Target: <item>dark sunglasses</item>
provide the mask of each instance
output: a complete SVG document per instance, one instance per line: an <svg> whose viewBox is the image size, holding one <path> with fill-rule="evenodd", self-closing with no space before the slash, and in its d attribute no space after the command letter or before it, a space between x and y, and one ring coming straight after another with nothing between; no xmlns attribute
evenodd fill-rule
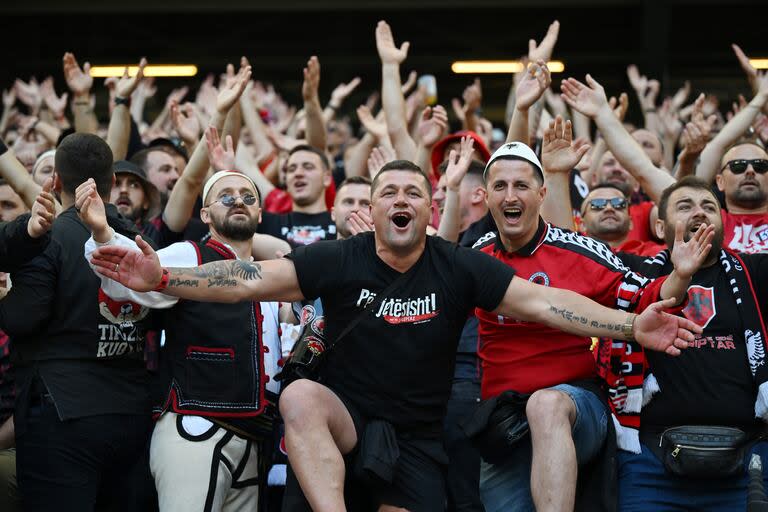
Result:
<svg viewBox="0 0 768 512"><path fill-rule="evenodd" d="M237 197L227 194L225 194L218 199L209 204L220 202L224 207L230 208L234 206L237 200L237 199L241 199L244 204L250 206L255 204L257 199L254 195L237 196Z"/></svg>
<svg viewBox="0 0 768 512"><path fill-rule="evenodd" d="M626 209L628 204L626 199L622 198L612 198L610 199L597 198L589 200L589 208L594 211L600 211L606 208L609 203L614 210L622 210Z"/></svg>
<svg viewBox="0 0 768 512"><path fill-rule="evenodd" d="M768 160L764 159L753 159L749 160L745 159L729 160L721 170L721 171L728 167L733 174L740 174L744 173L749 165L751 164L755 172L762 175L768 171Z"/></svg>

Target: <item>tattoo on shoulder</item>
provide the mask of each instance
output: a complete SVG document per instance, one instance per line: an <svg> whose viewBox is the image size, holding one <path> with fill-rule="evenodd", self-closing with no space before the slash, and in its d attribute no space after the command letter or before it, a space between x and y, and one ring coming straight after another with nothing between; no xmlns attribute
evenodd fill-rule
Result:
<svg viewBox="0 0 768 512"><path fill-rule="evenodd" d="M262 279L262 268L258 263L239 260L212 262L198 267L188 268L175 268L169 269L174 277L168 284L175 287L199 287L199 280L207 280L207 287L236 287L239 280L247 281Z"/></svg>

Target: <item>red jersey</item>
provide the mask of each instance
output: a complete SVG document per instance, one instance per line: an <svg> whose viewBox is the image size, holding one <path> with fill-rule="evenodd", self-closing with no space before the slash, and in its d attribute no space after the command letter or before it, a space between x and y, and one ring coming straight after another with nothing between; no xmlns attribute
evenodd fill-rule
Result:
<svg viewBox="0 0 768 512"><path fill-rule="evenodd" d="M541 285L572 290L608 307L615 308L619 303L624 308L640 311L652 303L664 279L652 281L636 274L626 268L607 245L594 239L566 230L553 227L540 220L540 227L531 242L514 253L507 253L495 234L490 233L479 240L476 247L515 268L516 276ZM526 393L564 383L597 377L595 358L590 350L591 338L573 335L541 324L521 321L477 309L476 314L479 321L479 356L482 362L482 398L487 399L509 389Z"/></svg>
<svg viewBox="0 0 768 512"><path fill-rule="evenodd" d="M632 222L632 228L628 235L628 239L643 241L652 241L652 235L650 221L650 213L655 205L650 201L645 201L637 204L630 205L629 212Z"/></svg>
<svg viewBox="0 0 768 512"><path fill-rule="evenodd" d="M733 214L723 210L721 214L723 223L724 233L724 247L735 252L747 253L751 254L768 252L768 213L744 214Z"/></svg>
<svg viewBox="0 0 768 512"><path fill-rule="evenodd" d="M654 256L666 248L666 246L652 241L643 241L628 239L621 245L615 248L615 252L623 252L640 256L647 256L649 257Z"/></svg>

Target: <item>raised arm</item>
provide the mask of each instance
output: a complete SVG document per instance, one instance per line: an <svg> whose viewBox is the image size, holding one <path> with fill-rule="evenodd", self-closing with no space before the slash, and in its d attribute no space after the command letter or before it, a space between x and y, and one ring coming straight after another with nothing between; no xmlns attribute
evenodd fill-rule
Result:
<svg viewBox="0 0 768 512"><path fill-rule="evenodd" d="M401 86L400 65L406 58L410 44L409 42L403 42L400 48L396 47L390 26L384 21L379 21L376 30L376 45L382 65L382 104L391 141L399 158L406 159L413 159L416 152L416 144L408 132L405 101Z"/></svg>
<svg viewBox="0 0 768 512"><path fill-rule="evenodd" d="M322 108L320 103L318 91L320 78L320 64L317 56L312 56L307 63L307 67L303 69L304 78L302 89L302 94L304 102L304 106L306 129L306 138L309 145L321 151L326 151L326 131Z"/></svg>
<svg viewBox="0 0 768 512"><path fill-rule="evenodd" d="M419 137L419 141L416 154L413 160L415 164L419 166L426 175L430 176L432 171L438 171L432 168L432 163L431 159L432 151L437 142L444 136L448 128L448 116L445 108L440 105L433 107L425 107L421 114L417 128L417 132Z"/></svg>
<svg viewBox="0 0 768 512"><path fill-rule="evenodd" d="M437 234L444 239L453 242L457 242L461 223L461 215L459 201L459 187L469 168L472 159L474 140L470 137L462 137L459 152L451 149L448 159L448 165L445 171L446 179L446 199Z"/></svg>
<svg viewBox="0 0 768 512"><path fill-rule="evenodd" d="M595 122L608 147L619 161L638 181L643 189L654 202L658 201L664 189L674 183L674 178L668 173L654 166L648 157L642 149L626 130L614 114L608 102L603 87L588 74L586 78L588 86L572 78L563 81L561 88L564 100L574 109L592 118Z"/></svg>
<svg viewBox="0 0 768 512"><path fill-rule="evenodd" d="M714 180L720 169L720 162L726 150L738 140L750 127L760 112L768 103L768 72L757 76L758 91L746 107L741 109L731 120L726 123L720 131L707 145L702 152L696 171L696 176L710 183Z"/></svg>
<svg viewBox="0 0 768 512"><path fill-rule="evenodd" d="M74 127L76 132L95 133L98 128L98 122L94 113L92 103L90 92L93 85L93 79L90 75L90 65L87 61L81 69L73 54L68 52L63 56L63 69L66 82L73 97L73 101L72 108L74 120Z"/></svg>
<svg viewBox="0 0 768 512"><path fill-rule="evenodd" d="M541 323L560 330L582 336L604 337L618 339L627 339L632 337L645 348L665 352L670 355L679 355L681 349L688 348L688 342L695 340L693 333L700 333L703 329L689 320L662 312L664 307L672 307L676 301L672 299L652 304L639 315L607 308L591 300L572 291L538 285L514 276L500 305L494 312L521 320Z"/></svg>
<svg viewBox="0 0 768 512"><path fill-rule="evenodd" d="M189 300L211 302L234 303L244 301L295 301L304 299L301 291L293 262L287 259L252 262L237 260L212 262L199 267L163 269L156 253L141 237L137 235L136 242L141 252L118 246L101 246L93 252L91 263L97 272L135 291L161 291L165 294Z"/></svg>
<svg viewBox="0 0 768 512"><path fill-rule="evenodd" d="M143 77L143 71L147 64L146 58L142 58L139 64L139 68L135 76L131 77L126 66L121 79L107 79L114 81L116 98L115 106L112 111L107 134L107 142L112 150L114 162L126 159L130 139L131 123L130 100L131 96L138 86Z"/></svg>
<svg viewBox="0 0 768 512"><path fill-rule="evenodd" d="M571 120L565 121L558 115L544 132L542 155L542 163L547 190L541 208L541 216L548 222L556 226L567 229L574 229L573 214L573 207L570 196L570 172L579 162L589 149L589 144L584 144L578 147L573 143Z"/></svg>
<svg viewBox="0 0 768 512"><path fill-rule="evenodd" d="M551 75L545 61L539 61L530 63L524 75L518 83L515 96L515 105L507 136L507 142L520 141L530 146L530 137L528 113L530 108L541 98L551 83Z"/></svg>
<svg viewBox="0 0 768 512"><path fill-rule="evenodd" d="M347 83L341 83L331 92L331 99L323 111L323 119L325 123L327 123L334 118L346 99L357 87L361 81L360 77L356 77Z"/></svg>
<svg viewBox="0 0 768 512"><path fill-rule="evenodd" d="M206 142L201 140L197 145L183 173L173 188L163 214L163 219L169 229L175 232L183 231L191 217L195 202L200 194L209 168L209 160ZM216 104L216 112L211 119L211 125L218 130L222 130L228 112L239 99L251 75L251 69L249 65L240 69L235 80L218 93Z"/></svg>

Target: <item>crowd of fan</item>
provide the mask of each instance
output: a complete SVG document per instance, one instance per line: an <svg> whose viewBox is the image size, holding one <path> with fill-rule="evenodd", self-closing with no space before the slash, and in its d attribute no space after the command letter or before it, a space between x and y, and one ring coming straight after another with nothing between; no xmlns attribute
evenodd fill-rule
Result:
<svg viewBox="0 0 768 512"><path fill-rule="evenodd" d="M561 26L556 20L539 43L531 40L523 70L512 78L503 125L482 117L484 97L477 79L448 108L432 103L427 85L413 71L403 82L400 72L410 49L407 42L397 47L389 25L380 21L374 34L382 68L381 85L355 78L334 88L324 105L318 93L321 74L319 58L312 55L303 70L302 105L288 105L268 76L254 77L246 57L220 75L172 91L155 119L146 118L146 103L158 93L153 79L144 77L145 58L138 63L138 72L96 83L71 52L63 55L63 78L19 79L3 93L0 136L9 149L0 156L0 220L9 227L16 218L48 228L46 198L56 194L55 212L62 222L69 210L97 245L111 239L106 221L83 213L103 197L127 223L176 267L205 263L205 250L223 251L224 244L241 259L267 260L282 257L298 247L325 240L346 239L372 230L371 182L390 161L411 161L429 177L434 208L427 234L493 254L499 247L519 274L526 264L511 257L520 250L527 256L558 236L593 253L603 253L589 242L568 238L570 230L603 242L622 259L600 256L619 269L616 279L585 267L560 269L568 260L553 258L523 278L556 287L556 274L584 272L601 289L590 295L577 285L574 290L613 307L621 280L656 256L689 278L701 272L699 254L674 255L675 242L711 243L718 262L720 249L750 256L768 252L768 76L755 70L742 50L734 44L735 61L746 74L745 93L724 110L724 101L688 83L667 98L659 93L669 87L629 66L626 73L633 90L607 97L598 77L568 78L554 87L546 62L552 59ZM532 360L500 361L494 344L504 322L480 311L463 327L442 439L449 458L445 473L446 504L431 510L543 510L571 509L584 496L552 489L563 484L543 475L552 468L537 459L537 443L548 442L542 431L561 406L532 398L528 406L533 452L524 457L522 496L510 483L518 470L482 459L459 425L473 414L478 403L508 389L529 393L578 380L580 373L541 379L531 374ZM267 430L228 420L225 414L213 423L254 443L254 480L240 479L240 462L229 461L230 481L209 483L211 459L155 453L159 426L136 425L142 435L133 450L138 459L120 468L129 484L133 497L104 505L127 491L104 491L91 497L93 507L175 510L279 510L286 473L280 421L273 417ZM21 316L54 323L58 317L21 311L12 301L17 278L31 262L19 262L0 275L0 331L0 361L0 510L45 510L44 484L16 487L18 417L41 405L26 394L57 395L46 375L42 387L24 371L24 391L14 381L14 365L27 366ZM633 385L613 375L615 361L595 349L589 374L602 374L602 393L617 386L630 394L603 394L611 436L618 436L620 510L634 510L649 497L639 488L664 489L679 506L707 485L676 477L672 484L653 479L621 453L646 454L642 428L638 445L627 443L625 415L632 412L654 427L679 425L660 419L678 403L656 399L649 407L627 409ZM279 306L269 315L263 304L257 318L263 322L272 313L275 320L275 369L322 306L306 302L293 308ZM717 199L712 207L722 224L712 235L700 226L714 223L705 211L699 221L676 226L675 194L690 189ZM105 189L98 177L67 170L67 158L95 159L96 141L75 138L89 133L107 141L115 183ZM114 297L102 283L98 301L102 316L121 329L140 320L136 298ZM544 182L517 180L507 189L489 161L498 150L539 170ZM164 352L178 333L150 327L141 352L148 372L162 371ZM733 400L728 376L717 372L705 377L673 378L655 371L662 384L689 386L708 378L724 380L706 389L713 394L701 409ZM723 499L698 502L697 509L745 509L744 474L714 493ZM686 316L706 327L718 312L712 296L692 294L697 279L688 291ZM202 490L184 501L166 495L187 493L186 484L165 480L170 469L148 458L167 456ZM749 343L744 318L731 330L705 331L704 343ZM580 472L606 442L604 431L589 454L581 449L573 418L565 417ZM216 202L233 211L262 208L254 223L236 225L210 210ZM166 393L160 413L215 419L211 411L188 408ZM760 311L768 294L758 276L765 264L755 258L744 266L757 268L750 281ZM109 122L96 117L95 88L109 89ZM194 240L203 251L182 266L178 243ZM364 105L353 106L345 102L359 86L374 89ZM124 355L126 344L106 342L99 349L107 359ZM270 415L280 390L272 375L265 380ZM762 394L759 380L746 385L750 408ZM624 122L628 109L642 110L642 127ZM221 171L236 171L245 176L246 189L230 184L234 177ZM510 344L532 332L505 331ZM710 299L710 308L688 309L693 302ZM192 437L202 427L178 423ZM59 409L59 419L86 416ZM556 359L557 347L536 356ZM511 377L505 384L503 374L526 375L527 382ZM152 308L179 308L158 300ZM725 426L733 416L733 410L723 412ZM204 466L205 475L183 466ZM650 367L663 365L648 354ZM698 265L685 267L684 255ZM532 156L515 145L529 145ZM71 495L51 493L56 501Z"/></svg>

